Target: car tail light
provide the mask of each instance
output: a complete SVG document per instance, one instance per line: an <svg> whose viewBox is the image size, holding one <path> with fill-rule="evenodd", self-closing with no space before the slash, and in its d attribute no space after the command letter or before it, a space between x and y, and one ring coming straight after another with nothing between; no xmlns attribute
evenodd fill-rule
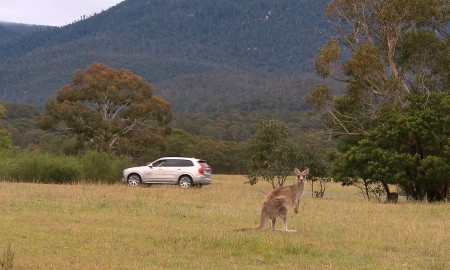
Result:
<svg viewBox="0 0 450 270"><path fill-rule="evenodd" d="M197 163L201 166L200 167L198 170L200 174L203 174L204 173L204 169L201 163Z"/></svg>

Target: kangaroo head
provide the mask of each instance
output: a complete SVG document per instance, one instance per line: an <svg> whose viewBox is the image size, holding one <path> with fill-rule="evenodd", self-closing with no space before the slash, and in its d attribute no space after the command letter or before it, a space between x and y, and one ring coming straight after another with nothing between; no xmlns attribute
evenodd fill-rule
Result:
<svg viewBox="0 0 450 270"><path fill-rule="evenodd" d="M294 169L294 170L297 176L297 182L304 182L302 181L306 180L306 176L309 172L309 168L307 168L303 171L301 171L297 168Z"/></svg>

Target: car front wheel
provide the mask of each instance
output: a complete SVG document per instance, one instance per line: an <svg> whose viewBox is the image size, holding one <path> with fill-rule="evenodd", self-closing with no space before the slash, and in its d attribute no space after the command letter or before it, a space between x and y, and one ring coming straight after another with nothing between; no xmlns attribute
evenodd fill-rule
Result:
<svg viewBox="0 0 450 270"><path fill-rule="evenodd" d="M192 179L188 176L183 176L180 178L178 183L181 188L185 188L186 189L191 187L192 185Z"/></svg>
<svg viewBox="0 0 450 270"><path fill-rule="evenodd" d="M140 185L141 181L141 179L139 175L135 174L132 174L128 176L127 181L129 186L136 186Z"/></svg>

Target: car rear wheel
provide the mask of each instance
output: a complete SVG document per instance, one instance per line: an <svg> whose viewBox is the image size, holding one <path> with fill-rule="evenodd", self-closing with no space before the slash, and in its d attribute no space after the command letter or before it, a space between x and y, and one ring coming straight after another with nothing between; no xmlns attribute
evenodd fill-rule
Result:
<svg viewBox="0 0 450 270"><path fill-rule="evenodd" d="M141 179L139 175L135 174L132 174L128 176L127 181L129 186L137 186L141 184Z"/></svg>
<svg viewBox="0 0 450 270"><path fill-rule="evenodd" d="M185 189L189 188L193 185L192 183L192 179L188 176L183 176L179 179L178 183L181 188L185 188Z"/></svg>

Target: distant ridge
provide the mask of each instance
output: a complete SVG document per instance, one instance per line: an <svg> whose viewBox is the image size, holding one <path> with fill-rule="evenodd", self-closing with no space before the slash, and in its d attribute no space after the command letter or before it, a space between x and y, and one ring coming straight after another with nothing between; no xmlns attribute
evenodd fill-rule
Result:
<svg viewBox="0 0 450 270"><path fill-rule="evenodd" d="M267 104L268 110L286 106L288 100L299 98L313 80L312 71L312 61L322 43L322 38L311 30L326 27L322 17L325 0L254 0L250 1L234 0L127 0L101 13L63 27L37 27L31 31L20 31L5 27L0 22L0 100L5 100L42 106L63 84L68 83L76 69L84 69L94 61L99 61L116 68L126 68L143 77L156 86L156 92L169 100L175 110L185 111L235 108L251 110ZM303 110L300 105L289 108L295 110ZM216 106L219 95L220 106Z"/></svg>
<svg viewBox="0 0 450 270"><path fill-rule="evenodd" d="M48 26L36 25L24 24L8 22L0 21L0 43L4 42L21 35L42 29L47 27Z"/></svg>

